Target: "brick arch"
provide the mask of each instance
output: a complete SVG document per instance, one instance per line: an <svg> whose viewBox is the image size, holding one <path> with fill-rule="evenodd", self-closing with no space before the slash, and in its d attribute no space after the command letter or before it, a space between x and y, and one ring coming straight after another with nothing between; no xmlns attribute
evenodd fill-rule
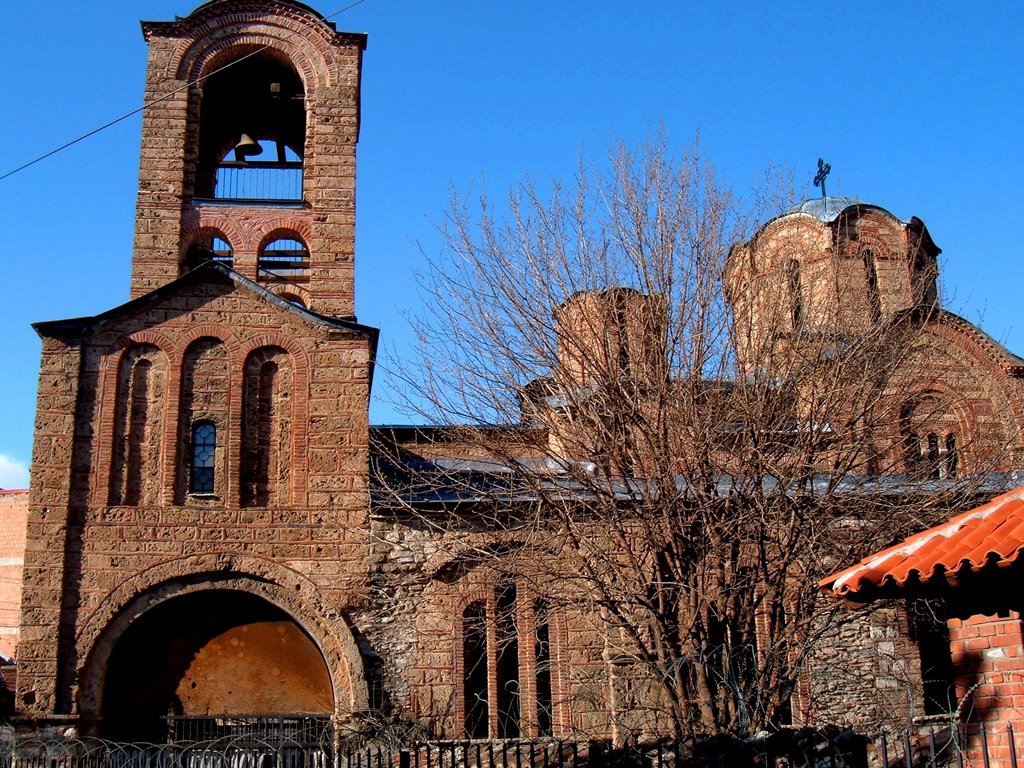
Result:
<svg viewBox="0 0 1024 768"><path fill-rule="evenodd" d="M845 255L856 256L866 249L872 250L876 257L889 259L906 257L906 225L887 210L875 208L849 210L839 215L832 224L836 245ZM851 229L856 233L856 239L849 238L848 234ZM864 227L865 222L870 226Z"/></svg>
<svg viewBox="0 0 1024 768"><path fill-rule="evenodd" d="M1024 375L1024 367L1001 346L986 334L964 319L950 312L940 311L930 318L927 330L938 338L957 348L981 371L1004 400L1010 410L1006 415L1012 419L1012 432L1019 434L1024 426L1024 403L1021 399L1019 386L1012 381Z"/></svg>
<svg viewBox="0 0 1024 768"><path fill-rule="evenodd" d="M934 434L939 440L939 460L934 470L944 465L945 440L949 434L954 435L959 473L976 471L978 462L976 440L981 433L978 423L977 415L958 390L942 381L935 381L925 387L913 388L896 404L893 423L898 425L898 439L896 444L903 455L896 460L902 462L906 471L910 472L923 466L927 449L926 439L929 434ZM920 455L913 466L908 465L906 455L910 445L909 440L912 433L916 436ZM911 420L915 416L925 418L912 426Z"/></svg>
<svg viewBox="0 0 1024 768"><path fill-rule="evenodd" d="M236 370L244 371L251 356L266 348L280 347L288 354L291 367L291 392L290 413L292 437L291 442L291 476L289 482L291 503L298 507L307 503L309 445L308 440L310 363L305 349L293 339L282 333L270 332L248 339L240 346ZM239 408L237 417L238 423L233 425L238 435L242 435L242 412ZM240 452L237 461L242 461Z"/></svg>
<svg viewBox="0 0 1024 768"><path fill-rule="evenodd" d="M963 402L963 416L969 428L970 442L981 447L996 425L1003 443L998 449L1006 456L1006 448L1019 447L1024 439L1024 406L1020 384L1015 380L1020 374L1013 358L988 336L960 317L941 310L927 319L919 349L911 352L909 376L921 377L914 369L923 363L941 367L939 373L929 367L925 372L931 372L926 384L953 402ZM969 455L974 455L970 445L964 445ZM990 444L989 450L996 450L995 444ZM974 390L974 395L968 395L967 390Z"/></svg>
<svg viewBox="0 0 1024 768"><path fill-rule="evenodd" d="M118 640L132 623L148 610L170 599L210 590L240 591L259 597L285 612L309 634L325 659L331 679L336 715L344 717L367 711L369 704L364 664L350 621L321 592L317 585L299 572L271 560L244 554L218 552L167 561L151 567L123 580L98 603L98 608L85 620L76 638L79 663L76 670L79 684L76 696L78 712L88 723L99 715L103 686L109 660Z"/></svg>
<svg viewBox="0 0 1024 768"><path fill-rule="evenodd" d="M273 240L284 238L299 239L308 249L312 233L312 228L308 220L296 218L279 218L266 221L261 227L261 232L258 236L257 252L259 253Z"/></svg>
<svg viewBox="0 0 1024 768"><path fill-rule="evenodd" d="M977 418L958 390L942 381L933 381L926 387L910 390L897 405L896 416L902 430L912 412L926 402L930 400L943 405L942 411L950 413L957 425L960 439L969 440L977 430Z"/></svg>
<svg viewBox="0 0 1024 768"><path fill-rule="evenodd" d="M331 86L338 81L338 63L329 41L310 33L309 28L293 21L289 22L278 17L271 20L248 14L240 19L241 30L224 36L222 26L224 19L212 20L193 42L183 42L175 52L167 68L177 79L192 83L205 77L236 58L257 51L271 55L291 67L303 82L306 99L314 99L318 88Z"/></svg>
<svg viewBox="0 0 1024 768"><path fill-rule="evenodd" d="M209 215L205 213L198 221L191 222L183 227L179 250L179 259L183 259L190 246L203 236L219 236L226 240L232 248L233 254L246 247L248 239L246 235L233 219L215 214Z"/></svg>
<svg viewBox="0 0 1024 768"><path fill-rule="evenodd" d="M119 373L125 356L139 346L154 346L163 359L164 371L164 390L159 397L165 408L164 424L168 421L167 414L173 414L177 399L173 382L178 350L173 338L151 330L142 330L119 337L111 346L112 353L104 357L97 384L97 423L106 426L114 424L117 407L117 393ZM110 469L113 458L113 441L102 440L98 442L94 460L91 466L90 503L101 506L105 504L109 495L110 483Z"/></svg>
<svg viewBox="0 0 1024 768"><path fill-rule="evenodd" d="M263 287L283 299L289 301L289 295L294 296L301 301L304 307L308 309L312 295L308 289L303 286L296 283L297 284L265 284Z"/></svg>
<svg viewBox="0 0 1024 768"><path fill-rule="evenodd" d="M202 338L214 338L224 344L228 352L229 361L237 361L240 342L228 326L216 324L203 324L194 326L182 331L179 337L180 356L184 355L192 344ZM179 356L178 366L180 369L181 361Z"/></svg>

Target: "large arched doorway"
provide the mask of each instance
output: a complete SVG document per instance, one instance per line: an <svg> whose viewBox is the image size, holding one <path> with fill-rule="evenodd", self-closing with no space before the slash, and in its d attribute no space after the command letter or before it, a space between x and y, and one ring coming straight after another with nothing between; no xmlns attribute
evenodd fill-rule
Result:
<svg viewBox="0 0 1024 768"><path fill-rule="evenodd" d="M327 665L317 644L288 614L262 598L242 591L219 589L192 593L163 601L134 621L114 644L107 666L102 693L100 732L105 737L118 740L163 741L167 736L167 716L258 716L312 714L330 715L334 710L333 689Z"/></svg>

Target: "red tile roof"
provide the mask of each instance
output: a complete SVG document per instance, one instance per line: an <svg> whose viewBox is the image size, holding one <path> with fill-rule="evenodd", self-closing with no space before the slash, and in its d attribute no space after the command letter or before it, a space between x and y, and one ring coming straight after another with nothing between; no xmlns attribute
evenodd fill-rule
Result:
<svg viewBox="0 0 1024 768"><path fill-rule="evenodd" d="M997 497L987 504L957 516L942 524L910 537L901 543L863 559L859 564L830 576L819 583L822 588L831 591L839 598L856 598L858 593L886 587L899 589L912 577L922 583L944 579L955 587L958 575L968 570L976 571L989 564L1004 566L1012 564L1019 558L1024 547L1024 486Z"/></svg>

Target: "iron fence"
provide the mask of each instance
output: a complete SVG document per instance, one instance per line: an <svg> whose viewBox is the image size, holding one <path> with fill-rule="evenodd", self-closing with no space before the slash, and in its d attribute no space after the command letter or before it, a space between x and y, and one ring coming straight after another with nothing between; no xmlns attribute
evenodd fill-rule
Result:
<svg viewBox="0 0 1024 768"><path fill-rule="evenodd" d="M795 729L747 740L719 737L683 742L665 740L619 747L603 741L519 740L487 741L431 741L407 745L361 744L333 739L333 728L323 732L321 718L245 718L245 723L219 717L220 723L191 724L177 733L212 733L215 725L222 735L204 740L171 739L165 744L134 744L78 739L40 740L7 735L0 758L9 768L748 768L925 768L983 766L990 768L1019 768L1017 737L1011 724L991 725L987 728L940 727L870 736L835 728Z"/></svg>

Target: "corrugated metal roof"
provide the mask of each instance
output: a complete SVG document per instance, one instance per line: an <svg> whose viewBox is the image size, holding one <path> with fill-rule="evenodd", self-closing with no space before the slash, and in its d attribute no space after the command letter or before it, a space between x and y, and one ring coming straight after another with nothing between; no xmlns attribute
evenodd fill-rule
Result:
<svg viewBox="0 0 1024 768"><path fill-rule="evenodd" d="M833 591L837 597L852 598L861 592L887 587L901 588L911 577L922 583L944 579L955 586L959 574L993 564L1003 566L1015 563L1024 548L1024 486L997 497L987 504L959 515L940 525L910 537L901 543L863 559L859 564L820 581L821 588Z"/></svg>

